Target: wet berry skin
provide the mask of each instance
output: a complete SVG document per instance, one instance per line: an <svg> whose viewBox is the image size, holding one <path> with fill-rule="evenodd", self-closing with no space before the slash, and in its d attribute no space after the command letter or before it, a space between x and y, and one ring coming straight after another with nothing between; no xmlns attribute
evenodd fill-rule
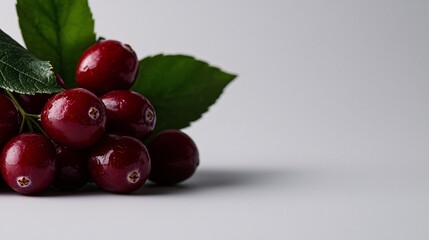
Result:
<svg viewBox="0 0 429 240"><path fill-rule="evenodd" d="M118 193L128 193L139 189L146 181L151 168L149 155L145 146L138 140L128 136L107 135L94 146L91 148L88 165L92 180L101 188L107 191Z"/></svg>
<svg viewBox="0 0 429 240"><path fill-rule="evenodd" d="M44 106L50 97L54 96L56 94L40 94L30 95L24 94L14 93L14 95L16 99L21 106L27 113L36 114L40 114ZM59 85L64 89L66 89L65 83L64 82L61 77L57 74L56 75L56 80Z"/></svg>
<svg viewBox="0 0 429 240"><path fill-rule="evenodd" d="M12 100L6 96L0 93L0 147L4 145L10 138L17 134L18 134L19 130L20 124L22 120L21 116Z"/></svg>
<svg viewBox="0 0 429 240"><path fill-rule="evenodd" d="M56 148L57 160L56 166L57 170L56 175L52 184L56 187L63 190L74 190L79 188L85 185L89 181L88 158L88 154L87 150L78 150L71 148L63 146L58 145Z"/></svg>
<svg viewBox="0 0 429 240"><path fill-rule="evenodd" d="M113 90L123 90L130 89L135 81L138 69L138 62L137 55L129 45L113 40L104 40L95 44L84 52L77 65L76 78L78 86L89 90L99 96Z"/></svg>
<svg viewBox="0 0 429 240"><path fill-rule="evenodd" d="M19 193L27 195L34 195L48 188L55 176L55 162L56 158L55 149L49 139L42 135L37 133L25 133L12 138L4 147L0 157L0 168L2 176L8 185L14 190Z"/></svg>
<svg viewBox="0 0 429 240"><path fill-rule="evenodd" d="M154 108L147 98L136 92L128 90L119 90L117 91L113 91L106 94L101 98L106 108L107 122L106 128L107 132L122 135L131 136L143 140L149 136L154 130L156 122L156 114Z"/></svg>
<svg viewBox="0 0 429 240"><path fill-rule="evenodd" d="M92 145L103 136L105 129L106 117L104 104L96 96L87 90L80 88L75 88L73 89L69 89L57 94L48 101L44 107L41 116L42 126L51 139L62 145L78 149L82 149Z"/></svg>
<svg viewBox="0 0 429 240"><path fill-rule="evenodd" d="M175 184L185 180L192 176L199 164L199 155L197 147L191 138L184 133L178 130L166 130L157 134L149 144L148 148L151 158L151 166L152 166L149 180L160 184L169 185Z"/></svg>

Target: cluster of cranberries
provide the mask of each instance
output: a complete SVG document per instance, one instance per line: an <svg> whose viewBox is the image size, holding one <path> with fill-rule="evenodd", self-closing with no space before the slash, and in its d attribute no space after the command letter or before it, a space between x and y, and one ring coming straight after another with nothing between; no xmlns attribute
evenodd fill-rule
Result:
<svg viewBox="0 0 429 240"><path fill-rule="evenodd" d="M194 172L199 163L198 151L192 139L179 130L167 130L151 136L156 123L156 111L147 98L136 92L129 90L135 82L138 66L137 56L130 46L114 40L102 40L85 51L78 63L76 77L78 88L68 89L54 95L45 94L27 95L6 92L0 95L0 142L2 149L0 157L0 167L2 178L14 190L22 194L36 194L46 189L51 185L64 190L76 190L93 180L103 190L119 193L127 193L139 189L148 179L159 184L174 184L189 178ZM57 82L65 88L63 81L57 74ZM150 137L148 148L143 144Z"/></svg>

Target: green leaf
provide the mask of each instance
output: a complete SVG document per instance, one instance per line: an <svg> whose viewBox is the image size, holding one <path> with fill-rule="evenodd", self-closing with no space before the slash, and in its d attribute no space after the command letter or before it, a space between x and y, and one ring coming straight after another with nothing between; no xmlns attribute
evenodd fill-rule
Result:
<svg viewBox="0 0 429 240"><path fill-rule="evenodd" d="M190 123L200 118L218 98L222 94L223 90L236 76L225 72L202 61L197 60L193 57L181 55L156 55L144 59L140 61L139 73L133 89L147 97L154 106L157 114L157 121L155 133L167 129L180 129L189 126Z"/></svg>
<svg viewBox="0 0 429 240"><path fill-rule="evenodd" d="M87 0L18 0L16 7L19 18L19 23L24 40L27 47L35 56L43 60L49 60L52 64L55 70L63 79L68 87L76 87L75 74L78 60L84 51L96 41L94 30L94 21Z"/></svg>
<svg viewBox="0 0 429 240"><path fill-rule="evenodd" d="M45 93L52 93L61 91L62 89L57 83L51 66L48 62L39 60L9 36L0 29L0 87L10 91L26 94Z"/></svg>

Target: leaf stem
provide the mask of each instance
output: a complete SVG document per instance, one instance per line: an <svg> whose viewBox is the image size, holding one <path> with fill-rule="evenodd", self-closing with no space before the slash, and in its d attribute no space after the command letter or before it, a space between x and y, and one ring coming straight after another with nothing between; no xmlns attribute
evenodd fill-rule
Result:
<svg viewBox="0 0 429 240"><path fill-rule="evenodd" d="M33 118L40 119L41 115L39 114L34 114L26 113L26 115Z"/></svg>
<svg viewBox="0 0 429 240"><path fill-rule="evenodd" d="M19 128L19 133L22 133L24 126L24 125L26 121L24 121L24 117L22 120L21 118L20 130Z"/></svg>
<svg viewBox="0 0 429 240"><path fill-rule="evenodd" d="M35 129L32 127L35 127L40 133L49 138L47 134L41 126L39 122L40 120L41 115L39 114L31 114L26 112L19 103L15 97L10 91L6 90L5 91L6 93L9 97L14 103L20 113L22 117L22 121L20 125L19 133L22 133L25 123L26 123L30 132L34 132Z"/></svg>
<svg viewBox="0 0 429 240"><path fill-rule="evenodd" d="M23 118L23 122L24 121L26 116L28 115L18 102L15 97L10 91L6 90L5 91L9 97L14 103L18 109L18 110L21 114Z"/></svg>
<svg viewBox="0 0 429 240"><path fill-rule="evenodd" d="M45 131L41 126L37 120L33 118L29 118L30 121L33 122L34 125L41 133L42 134L46 137L49 138L49 137Z"/></svg>
<svg viewBox="0 0 429 240"><path fill-rule="evenodd" d="M28 126L30 132L33 132L33 130L34 132L33 127L30 120L32 118L27 118L25 119L27 123L27 127Z"/></svg>

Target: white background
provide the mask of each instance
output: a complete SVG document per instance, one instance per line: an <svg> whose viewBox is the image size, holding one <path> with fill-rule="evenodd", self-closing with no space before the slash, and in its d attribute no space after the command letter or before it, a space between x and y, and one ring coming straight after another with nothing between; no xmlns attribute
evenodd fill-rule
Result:
<svg viewBox="0 0 429 240"><path fill-rule="evenodd" d="M94 0L90 2L96 22L96 32L102 36L130 43L140 57L160 53L188 53L240 76L229 86L218 102L202 119L186 130L194 139L201 151L201 165L194 177L176 188L159 188L149 185L133 195L116 195L87 189L77 194L67 195L46 193L38 197L24 197L8 191L0 193L0 239L190 239L391 239L429 239L429 2L425 0L363 0L359 1L329 0L324 1L312 0L215 0L106 1ZM13 0L1 1L0 12L0 28L22 43Z"/></svg>

